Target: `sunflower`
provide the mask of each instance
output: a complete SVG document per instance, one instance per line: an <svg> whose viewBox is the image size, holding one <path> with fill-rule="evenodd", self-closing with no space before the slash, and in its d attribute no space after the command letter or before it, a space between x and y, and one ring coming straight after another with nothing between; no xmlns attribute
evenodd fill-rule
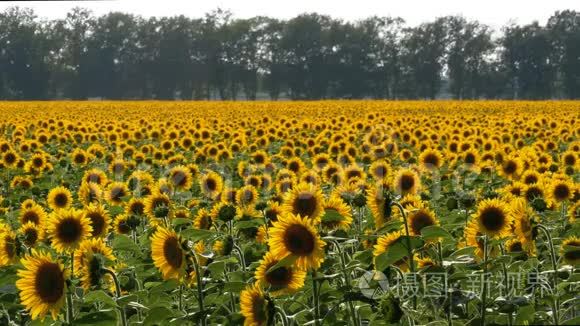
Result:
<svg viewBox="0 0 580 326"><path fill-rule="evenodd" d="M561 246L560 253L565 263L575 266L580 264L580 238L575 236L571 236L563 241Z"/></svg>
<svg viewBox="0 0 580 326"><path fill-rule="evenodd" d="M467 225L464 230L464 237L465 241L464 243L468 246L475 247L475 256L483 260L484 256L484 239L482 238L483 234L479 231L479 227L477 221L470 221ZM497 255L498 251L496 247L489 248L490 246L488 244L488 253L489 257L493 257Z"/></svg>
<svg viewBox="0 0 580 326"><path fill-rule="evenodd" d="M284 294L295 293L304 286L306 275L306 271L298 269L292 266L279 267L269 272L270 268L277 264L280 260L276 259L271 252L267 252L262 259L256 270L255 275L256 280L262 287L269 288L270 292L273 296Z"/></svg>
<svg viewBox="0 0 580 326"><path fill-rule="evenodd" d="M368 193L367 191L366 202L371 212L374 220L375 228L379 229L384 224L390 221L393 217L390 197L386 192L385 186L381 184L377 184L369 189Z"/></svg>
<svg viewBox="0 0 580 326"><path fill-rule="evenodd" d="M580 219L580 201L577 201L576 203L570 206L568 210L569 220L570 224L573 224Z"/></svg>
<svg viewBox="0 0 580 326"><path fill-rule="evenodd" d="M399 231L396 231L389 233L382 236L377 239L377 243L374 246L373 255L375 259L379 256L387 251L394 243L400 239L404 235ZM406 259L400 259L393 264L404 272L407 272L409 269ZM376 260L375 262L374 262L376 267Z"/></svg>
<svg viewBox="0 0 580 326"><path fill-rule="evenodd" d="M237 200L236 198L237 194L237 190L233 188L227 187L221 192L220 196L220 200L223 202L235 205L237 204Z"/></svg>
<svg viewBox="0 0 580 326"><path fill-rule="evenodd" d="M44 239L45 232L43 228L36 224L32 222L25 223L19 228L18 233L22 235L22 238L25 245L30 248L34 247L36 244Z"/></svg>
<svg viewBox="0 0 580 326"><path fill-rule="evenodd" d="M113 223L113 228L117 234L129 234L132 230L131 226L129 222L129 216L125 214L121 214L116 216Z"/></svg>
<svg viewBox="0 0 580 326"><path fill-rule="evenodd" d="M390 166L389 165L386 161L382 160L378 160L374 162L370 166L369 170L369 174L376 180L381 181L387 179L389 175L390 170Z"/></svg>
<svg viewBox="0 0 580 326"><path fill-rule="evenodd" d="M318 269L324 259L324 253L323 249L326 244L320 238L312 220L306 217L303 218L298 215L288 213L278 219L269 230L269 238L268 243L273 254L277 259L281 259L293 254L296 258L295 265L299 268L304 270L309 269Z"/></svg>
<svg viewBox="0 0 580 326"><path fill-rule="evenodd" d="M59 253L74 251L79 245L81 241L88 237L92 232L91 221L84 216L83 212L75 209L63 209L53 212L48 221L47 232L51 240L51 246Z"/></svg>
<svg viewBox="0 0 580 326"><path fill-rule="evenodd" d="M53 320L57 320L58 315L65 302L65 296L67 289L66 281L68 278L68 270L65 270L63 265L55 260L47 253L32 249L31 254L24 257L21 261L23 268L18 270L18 279L15 286L20 290L20 298L21 302L30 313L33 320L39 319L44 320L45 314L50 313Z"/></svg>
<svg viewBox="0 0 580 326"><path fill-rule="evenodd" d="M443 162L443 157L440 151L433 149L429 149L422 152L419 157L419 163L421 168L426 171L432 171L436 170L442 166Z"/></svg>
<svg viewBox="0 0 580 326"><path fill-rule="evenodd" d="M25 223L31 222L37 225L42 225L47 218L47 214L41 206L35 203L29 207L21 209L19 216L19 220L22 225L27 224Z"/></svg>
<svg viewBox="0 0 580 326"><path fill-rule="evenodd" d="M94 168L93 169L87 170L84 174L82 180L83 183L94 183L102 187L106 185L108 183L108 179L104 171Z"/></svg>
<svg viewBox="0 0 580 326"><path fill-rule="evenodd" d="M260 326L269 325L274 319L274 306L271 300L266 295L262 289L257 283L246 287L246 289L242 290L240 294L240 306L241 314L245 317L244 326Z"/></svg>
<svg viewBox="0 0 580 326"><path fill-rule="evenodd" d="M418 193L421 187L420 179L416 172L410 169L406 168L401 168L395 176L394 181L393 187L396 193L403 196L407 194L414 194Z"/></svg>
<svg viewBox="0 0 580 326"><path fill-rule="evenodd" d="M542 175L536 171L532 170L527 170L522 174L521 179L522 182L527 185L534 184L535 184L541 181Z"/></svg>
<svg viewBox="0 0 580 326"><path fill-rule="evenodd" d="M548 186L547 198L554 206L566 201L572 199L575 189L574 183L566 178L560 179L553 179L551 183Z"/></svg>
<svg viewBox="0 0 580 326"><path fill-rule="evenodd" d="M519 241L526 250L531 253L535 252L534 235L534 227L538 222L535 217L534 210L528 206L527 202L522 197L514 200L510 203L512 216L514 221L514 234Z"/></svg>
<svg viewBox="0 0 580 326"><path fill-rule="evenodd" d="M507 204L506 204L498 199L486 199L479 203L476 212L472 215L473 221L477 224L479 232L492 238L499 238L507 236L511 231L512 215Z"/></svg>
<svg viewBox="0 0 580 326"><path fill-rule="evenodd" d="M60 186L50 190L47 197L47 202L50 208L54 210L63 209L69 208L72 204L73 201L71 193L67 188Z"/></svg>
<svg viewBox="0 0 580 326"><path fill-rule="evenodd" d="M91 223L92 230L91 237L104 237L108 235L108 231L111 223L111 219L108 213L104 207L100 205L91 204L83 210L84 216L89 219Z"/></svg>
<svg viewBox="0 0 580 326"><path fill-rule="evenodd" d="M103 191L99 185L91 182L86 184L86 182L81 184L78 191L78 198L81 203L86 206L92 204L96 204L100 203L103 197Z"/></svg>
<svg viewBox="0 0 580 326"><path fill-rule="evenodd" d="M19 244L17 240L16 235L10 229L0 233L0 266L4 266L9 265L17 261L18 256L19 252Z"/></svg>
<svg viewBox="0 0 580 326"><path fill-rule="evenodd" d="M245 206L250 206L254 204L255 204L258 199L258 193L254 186L248 185L247 185L237 190L236 195L236 201L235 201L238 205Z"/></svg>
<svg viewBox="0 0 580 326"><path fill-rule="evenodd" d="M130 193L126 183L122 182L114 182L109 184L108 188L105 194L106 199L113 205L121 206L123 203L126 197L130 195Z"/></svg>
<svg viewBox="0 0 580 326"><path fill-rule="evenodd" d="M174 188L184 191L190 189L193 183L193 177L189 169L184 166L180 165L174 167L170 169L169 174L169 180Z"/></svg>
<svg viewBox="0 0 580 326"><path fill-rule="evenodd" d="M81 277L81 284L84 289L88 290L94 286L98 286L103 275L101 269L110 263L114 262L116 259L111 248L107 246L102 238L93 238L91 239L87 239L81 242L79 249L75 251L74 258L74 274Z"/></svg>
<svg viewBox="0 0 580 326"><path fill-rule="evenodd" d="M8 168L12 168L16 166L20 158L16 152L12 150L10 150L3 153L1 162L2 162L4 166Z"/></svg>
<svg viewBox="0 0 580 326"><path fill-rule="evenodd" d="M200 185L201 189L205 196L211 199L215 199L223 190L223 180L221 176L215 172L211 171L202 176L200 180Z"/></svg>
<svg viewBox="0 0 580 326"><path fill-rule="evenodd" d="M151 239L151 253L154 264L161 272L164 279L181 279L185 274L185 251L181 240L177 234L174 231L159 227L153 235Z"/></svg>
<svg viewBox="0 0 580 326"><path fill-rule="evenodd" d="M311 219L316 223L320 222L320 218L323 213L323 198L321 190L312 184L300 183L284 195L284 201L281 209L286 213L290 213Z"/></svg>
<svg viewBox="0 0 580 326"><path fill-rule="evenodd" d="M428 226L439 225L439 222L432 210L422 204L416 206L412 206L408 208L407 221L408 226L410 235L416 236L420 236L423 228Z"/></svg>
<svg viewBox="0 0 580 326"><path fill-rule="evenodd" d="M517 179L521 172L523 168L523 163L521 159L516 157L509 157L504 159L499 168L499 173L508 179Z"/></svg>
<svg viewBox="0 0 580 326"><path fill-rule="evenodd" d="M155 221L156 218L162 219L170 216L171 208L171 201L168 195L155 190L151 195L147 196L144 201L144 210L145 214L149 217L150 221Z"/></svg>
<svg viewBox="0 0 580 326"><path fill-rule="evenodd" d="M194 224L193 224L196 229L205 229L207 230L211 228L212 224L212 217L208 211L204 208L200 209L199 209L194 219Z"/></svg>
<svg viewBox="0 0 580 326"><path fill-rule="evenodd" d="M145 212L145 204L143 200L142 199L133 197L127 203L125 207L125 213L130 215L139 216L143 216Z"/></svg>
<svg viewBox="0 0 580 326"><path fill-rule="evenodd" d="M283 212L281 207L279 203L274 201L269 201L267 206L264 211L264 216L269 223L273 222L278 220L278 218Z"/></svg>
<svg viewBox="0 0 580 326"><path fill-rule="evenodd" d="M349 229L353 221L352 212L351 208L339 197L335 195L324 201L323 206L324 213L321 219L321 223L322 227L328 230L340 229L347 230Z"/></svg>

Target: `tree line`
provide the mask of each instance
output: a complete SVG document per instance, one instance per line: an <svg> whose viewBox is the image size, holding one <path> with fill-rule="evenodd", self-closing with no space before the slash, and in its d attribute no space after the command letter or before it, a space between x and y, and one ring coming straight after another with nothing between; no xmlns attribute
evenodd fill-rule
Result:
<svg viewBox="0 0 580 326"><path fill-rule="evenodd" d="M237 19L229 12L218 9L196 19L183 16L149 18L117 12L95 17L88 9L75 8L62 19L40 20L31 9L12 7L0 13L0 99L84 99L91 98L120 99L254 99L266 96L275 100L280 98L303 99L348 98L403 99L430 99L445 96L461 99L497 98L518 99L580 98L580 13L571 10L559 11L550 17L545 26L535 22L525 25L510 24L497 31L477 21L457 16L441 17L417 26L408 26L402 18L373 16L355 23L317 14L303 14L288 20L260 17Z"/></svg>

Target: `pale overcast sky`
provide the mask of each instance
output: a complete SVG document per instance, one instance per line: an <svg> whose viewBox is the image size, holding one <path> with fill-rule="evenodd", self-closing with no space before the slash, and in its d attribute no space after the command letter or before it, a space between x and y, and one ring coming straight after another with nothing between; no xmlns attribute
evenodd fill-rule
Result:
<svg viewBox="0 0 580 326"><path fill-rule="evenodd" d="M88 8L98 15L113 11L127 12L147 16L169 16L182 14L191 17L199 17L209 11L218 7L231 10L237 18L245 18L260 15L282 18L290 18L305 12L315 12L349 20L356 20L373 15L386 16L399 16L405 19L410 26L431 20L436 17L453 14L460 14L469 19L476 19L494 27L500 27L511 20L523 24L538 20L543 24L557 10L572 9L580 11L580 0L443 0L422 1L416 0L289 0L282 1L266 0L156 0L110 0L108 1L22 1L17 2L5 1L0 2L0 10L16 5L34 8L38 16L46 18L63 18L70 9L76 6Z"/></svg>

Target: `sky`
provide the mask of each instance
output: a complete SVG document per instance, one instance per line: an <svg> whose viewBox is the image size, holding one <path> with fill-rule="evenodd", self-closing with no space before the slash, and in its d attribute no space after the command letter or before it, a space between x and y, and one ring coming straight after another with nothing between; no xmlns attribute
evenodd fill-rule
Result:
<svg viewBox="0 0 580 326"><path fill-rule="evenodd" d="M574 0L436 0L432 1L404 0L290 0L283 1L265 0L177 0L108 0L104 1L0 1L0 11L15 5L33 8L39 17L51 19L63 18L70 9L77 6L89 8L97 15L115 11L137 14L147 17L154 16L170 16L182 14L191 17L201 17L205 13L217 8L228 9L238 18L245 18L261 15L285 19L307 12L314 12L352 21L374 15L383 16L398 16L404 18L408 24L413 26L440 16L459 14L469 19L476 19L497 29L511 21L521 24L525 24L537 20L543 25L556 10L572 9L580 12L580 0Z"/></svg>

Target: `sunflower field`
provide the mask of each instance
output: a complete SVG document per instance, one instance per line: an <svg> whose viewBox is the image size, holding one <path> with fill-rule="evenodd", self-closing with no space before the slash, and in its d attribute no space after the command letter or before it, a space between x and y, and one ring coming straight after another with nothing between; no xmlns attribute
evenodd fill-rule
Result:
<svg viewBox="0 0 580 326"><path fill-rule="evenodd" d="M580 324L580 102L328 101L306 102L0 102L0 325L390 325L568 325Z"/></svg>

